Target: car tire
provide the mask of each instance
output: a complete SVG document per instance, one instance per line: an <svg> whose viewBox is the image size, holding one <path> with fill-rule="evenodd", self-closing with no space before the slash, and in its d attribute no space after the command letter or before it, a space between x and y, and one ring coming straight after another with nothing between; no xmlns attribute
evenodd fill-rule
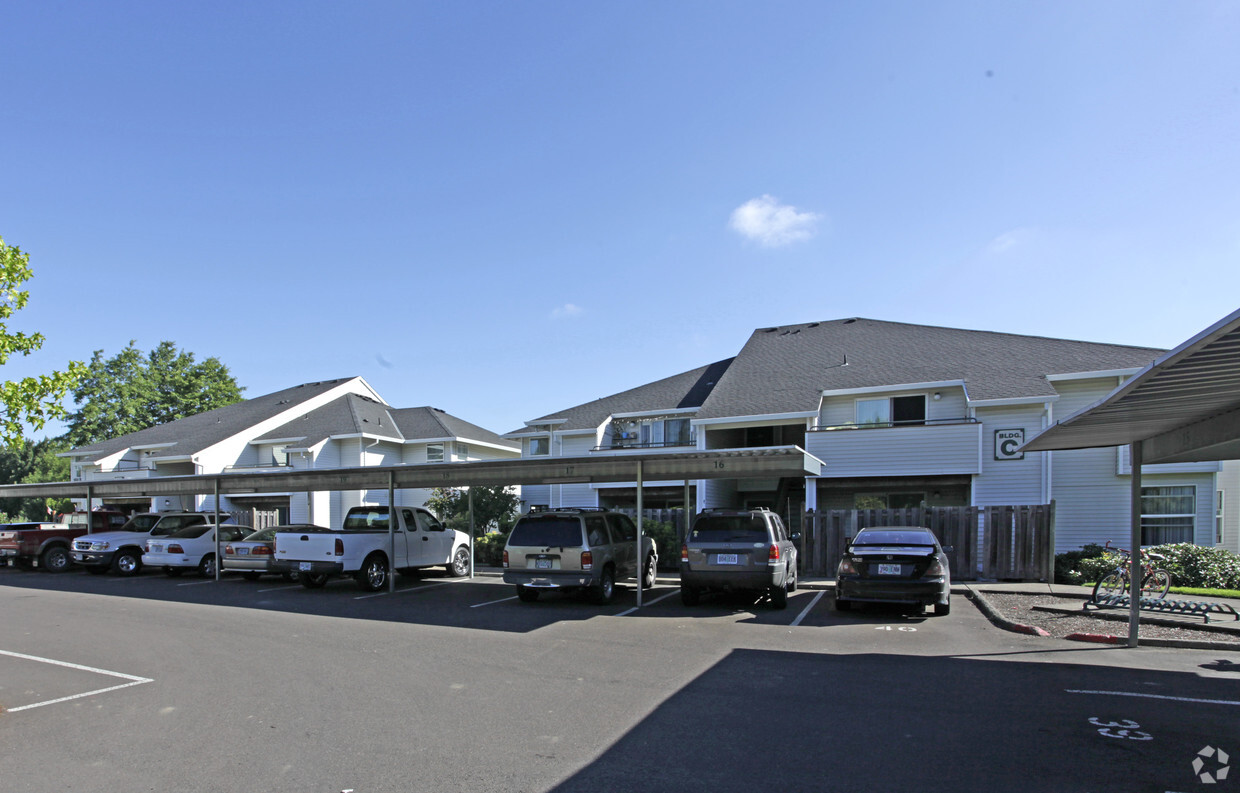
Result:
<svg viewBox="0 0 1240 793"><path fill-rule="evenodd" d="M390 573L386 559L378 553L371 553L365 560L355 575L355 579L359 587L364 591L373 592L381 591L388 583Z"/></svg>
<svg viewBox="0 0 1240 793"><path fill-rule="evenodd" d="M174 577L178 577L182 575L183 571L182 569L169 566L163 566L162 570L167 576Z"/></svg>
<svg viewBox="0 0 1240 793"><path fill-rule="evenodd" d="M690 607L698 605L700 601L701 593L700 589L696 587L682 584L680 592L681 596L682 604Z"/></svg>
<svg viewBox="0 0 1240 793"><path fill-rule="evenodd" d="M316 574L315 573L298 573L298 581L307 589L322 588L327 583L328 575L324 573Z"/></svg>
<svg viewBox="0 0 1240 793"><path fill-rule="evenodd" d="M605 605L611 602L615 592L615 575L614 568L609 565L603 569L598 584L594 586L592 591L595 602L601 605Z"/></svg>
<svg viewBox="0 0 1240 793"><path fill-rule="evenodd" d="M446 568L450 575L458 578L468 576L470 569L470 555L469 550L466 546L462 546L455 551L452 561Z"/></svg>
<svg viewBox="0 0 1240 793"><path fill-rule="evenodd" d="M260 579L261 573L256 571L247 571L243 573L244 580L252 581L256 581Z"/></svg>
<svg viewBox="0 0 1240 793"><path fill-rule="evenodd" d="M788 604L788 589L786 584L785 586L772 587L769 594L772 609L781 610L786 609Z"/></svg>
<svg viewBox="0 0 1240 793"><path fill-rule="evenodd" d="M126 548L118 551L115 556L112 563L112 567L119 575L128 577L139 574L142 568L141 552L131 549Z"/></svg>
<svg viewBox="0 0 1240 793"><path fill-rule="evenodd" d="M517 597L523 602L536 602L539 598L540 592L536 589L521 585L517 585Z"/></svg>
<svg viewBox="0 0 1240 793"><path fill-rule="evenodd" d="M655 556L653 554L646 556L646 562L643 570L642 581L642 587L646 589L653 588L657 581L657 565Z"/></svg>
<svg viewBox="0 0 1240 793"><path fill-rule="evenodd" d="M938 603L934 604L934 614L937 616L946 616L950 614L950 599L945 603Z"/></svg>
<svg viewBox="0 0 1240 793"><path fill-rule="evenodd" d="M798 586L798 575L795 564L790 566L789 572L790 580L788 587L788 592L791 593L796 591Z"/></svg>
<svg viewBox="0 0 1240 793"><path fill-rule="evenodd" d="M216 557L214 553L209 553L203 557L197 568L198 574L202 577L214 577L216 572Z"/></svg>
<svg viewBox="0 0 1240 793"><path fill-rule="evenodd" d="M836 611L851 611L853 603L849 600L840 598L837 593L835 600L835 607Z"/></svg>
<svg viewBox="0 0 1240 793"><path fill-rule="evenodd" d="M40 558L40 569L52 573L59 573L69 569L72 563L67 549L62 546L53 546L44 550Z"/></svg>

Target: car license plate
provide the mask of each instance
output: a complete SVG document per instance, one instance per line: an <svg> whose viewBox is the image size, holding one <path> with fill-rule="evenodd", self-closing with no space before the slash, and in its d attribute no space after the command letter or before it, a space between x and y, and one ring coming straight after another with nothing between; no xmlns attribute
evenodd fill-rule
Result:
<svg viewBox="0 0 1240 793"><path fill-rule="evenodd" d="M737 554L716 554L716 564L725 564L734 565L739 563Z"/></svg>
<svg viewBox="0 0 1240 793"><path fill-rule="evenodd" d="M902 566L898 564L878 564L878 575L900 575L902 572Z"/></svg>
<svg viewBox="0 0 1240 793"><path fill-rule="evenodd" d="M303 572L312 572L312 562L299 562L299 570Z"/></svg>
<svg viewBox="0 0 1240 793"><path fill-rule="evenodd" d="M150 552L158 553L162 552L164 546L156 544L152 544L149 548Z"/></svg>
<svg viewBox="0 0 1240 793"><path fill-rule="evenodd" d="M76 561L82 561L83 559L83 554L74 552L71 557Z"/></svg>
<svg viewBox="0 0 1240 793"><path fill-rule="evenodd" d="M250 549L243 547L235 549L238 555L248 555Z"/></svg>
<svg viewBox="0 0 1240 793"><path fill-rule="evenodd" d="M4 549L0 551L0 556L15 556L17 552L13 549Z"/></svg>
<svg viewBox="0 0 1240 793"><path fill-rule="evenodd" d="M535 559L535 569L544 570L548 570L552 569L552 560L548 559Z"/></svg>

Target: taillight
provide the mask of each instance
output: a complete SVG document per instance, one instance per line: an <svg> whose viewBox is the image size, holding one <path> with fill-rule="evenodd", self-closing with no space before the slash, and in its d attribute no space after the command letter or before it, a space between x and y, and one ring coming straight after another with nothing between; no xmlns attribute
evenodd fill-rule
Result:
<svg viewBox="0 0 1240 793"><path fill-rule="evenodd" d="M689 560L688 555L688 551L687 544L682 544L681 555L681 562L687 564Z"/></svg>
<svg viewBox="0 0 1240 793"><path fill-rule="evenodd" d="M779 548L777 544L772 543L769 547L768 554L768 563L771 564L777 563L780 559L780 555Z"/></svg>
<svg viewBox="0 0 1240 793"><path fill-rule="evenodd" d="M583 551L581 555L581 569L584 571L592 570L592 551Z"/></svg>
<svg viewBox="0 0 1240 793"><path fill-rule="evenodd" d="M932 561L925 573L926 576L939 576L944 575L944 570L940 561L936 556Z"/></svg>
<svg viewBox="0 0 1240 793"><path fill-rule="evenodd" d="M503 568L509 568L509 554L506 548L503 552L502 560L502 564Z"/></svg>
<svg viewBox="0 0 1240 793"><path fill-rule="evenodd" d="M225 555L233 555L236 553L230 543L229 545L226 545L224 551Z"/></svg>
<svg viewBox="0 0 1240 793"><path fill-rule="evenodd" d="M251 556L263 555L272 555L273 550L264 545L263 545L253 547L250 551Z"/></svg>
<svg viewBox="0 0 1240 793"><path fill-rule="evenodd" d="M838 567L838 575L857 575L857 571L853 563L849 559L845 558L840 563Z"/></svg>
<svg viewBox="0 0 1240 793"><path fill-rule="evenodd" d="M334 547L335 555L343 557L344 553L344 547L343 542L341 538L336 538L335 540Z"/></svg>
<svg viewBox="0 0 1240 793"><path fill-rule="evenodd" d="M183 547L178 544L170 544L167 548L167 553L184 553Z"/></svg>

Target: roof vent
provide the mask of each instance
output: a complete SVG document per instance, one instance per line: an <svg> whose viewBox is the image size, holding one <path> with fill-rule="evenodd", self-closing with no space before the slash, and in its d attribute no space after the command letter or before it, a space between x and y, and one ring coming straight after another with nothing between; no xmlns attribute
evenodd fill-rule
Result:
<svg viewBox="0 0 1240 793"><path fill-rule="evenodd" d="M815 323L811 323L806 327L810 328L814 328L819 326L821 324L818 322L813 322Z"/></svg>
<svg viewBox="0 0 1240 793"><path fill-rule="evenodd" d="M843 321L842 324L852 324L856 322L856 318L851 318Z"/></svg>
<svg viewBox="0 0 1240 793"><path fill-rule="evenodd" d="M762 330L762 332L766 333L770 333L775 332L778 330L778 326L773 328L767 328Z"/></svg>

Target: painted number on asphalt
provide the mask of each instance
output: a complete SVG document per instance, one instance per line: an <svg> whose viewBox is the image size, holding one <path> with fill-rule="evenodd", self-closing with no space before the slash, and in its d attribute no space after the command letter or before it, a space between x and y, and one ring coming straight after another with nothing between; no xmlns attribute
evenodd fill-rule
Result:
<svg viewBox="0 0 1240 793"><path fill-rule="evenodd" d="M875 628L876 630L885 631L891 631L895 630L903 632L916 632L917 628L909 626L900 626L896 627L888 626L880 626Z"/></svg>
<svg viewBox="0 0 1240 793"><path fill-rule="evenodd" d="M1144 741L1152 740L1153 736L1148 733L1139 730L1140 725L1130 720L1110 721L1103 721L1096 717L1091 717L1088 722L1098 728L1098 733L1106 737L1129 740Z"/></svg>

